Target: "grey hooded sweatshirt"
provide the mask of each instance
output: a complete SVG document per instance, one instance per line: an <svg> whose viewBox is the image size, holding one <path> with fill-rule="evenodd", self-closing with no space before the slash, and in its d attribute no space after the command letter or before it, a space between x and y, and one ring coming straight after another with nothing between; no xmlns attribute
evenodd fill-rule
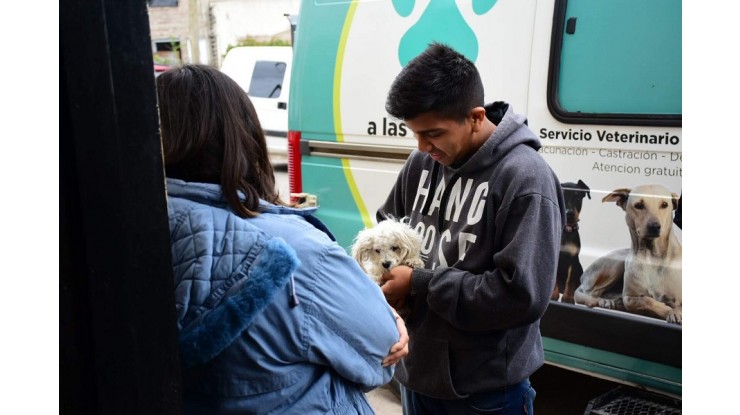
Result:
<svg viewBox="0 0 740 415"><path fill-rule="evenodd" d="M409 353L397 367L396 377L404 386L421 394L442 399L460 399L470 394L495 390L524 380L543 364L544 356L538 322L546 309L554 286L561 234L565 221L564 203L558 178L538 152L541 143L526 125L526 118L513 112L506 103L497 102L486 107L488 118L498 126L484 144L463 163L454 168L440 165L424 153L415 150L405 163L387 200L377 213L378 221L389 215L409 218L411 224L423 237L422 255L425 263L424 269L413 269L411 295L406 302L411 309L406 323L410 336Z"/></svg>

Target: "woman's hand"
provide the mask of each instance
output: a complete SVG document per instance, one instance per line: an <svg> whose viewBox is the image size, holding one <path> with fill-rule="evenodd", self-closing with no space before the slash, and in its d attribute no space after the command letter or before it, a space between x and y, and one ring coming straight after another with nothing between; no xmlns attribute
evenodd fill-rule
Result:
<svg viewBox="0 0 740 415"><path fill-rule="evenodd" d="M397 314L395 310L392 310L396 320L397 328L399 332L399 341L392 346L389 354L383 359L382 364L383 367L394 365L409 353L408 346L409 338L405 324L402 318Z"/></svg>

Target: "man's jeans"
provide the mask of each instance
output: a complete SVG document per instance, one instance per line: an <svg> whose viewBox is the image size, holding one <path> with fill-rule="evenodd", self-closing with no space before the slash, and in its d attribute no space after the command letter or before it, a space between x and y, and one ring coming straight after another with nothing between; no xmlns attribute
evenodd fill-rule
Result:
<svg viewBox="0 0 740 415"><path fill-rule="evenodd" d="M417 393L401 386L401 398L404 415L469 415L483 414L512 415L533 414L533 403L536 393L530 383L528 378L521 382L496 391L474 394L464 399L456 400L447 400L431 398Z"/></svg>

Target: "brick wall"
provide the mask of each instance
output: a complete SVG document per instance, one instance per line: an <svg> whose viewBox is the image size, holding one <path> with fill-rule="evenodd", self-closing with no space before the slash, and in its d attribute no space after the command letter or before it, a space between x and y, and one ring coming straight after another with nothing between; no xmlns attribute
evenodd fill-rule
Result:
<svg viewBox="0 0 740 415"><path fill-rule="evenodd" d="M149 7L149 18L151 35L152 39L188 36L189 30L189 4L188 0L180 0L177 7Z"/></svg>
<svg viewBox="0 0 740 415"><path fill-rule="evenodd" d="M206 0L178 0L176 7L149 7L150 36L153 41L171 39L176 39L180 41L181 49L181 55L183 63L193 63L197 57L199 63L207 63L211 62L209 19L208 12L210 3Z"/></svg>
<svg viewBox="0 0 740 415"><path fill-rule="evenodd" d="M184 63L190 63L187 44L190 39L189 0L179 0L177 7L149 7L150 34L152 41L168 39L176 39L180 41L181 49L181 56Z"/></svg>

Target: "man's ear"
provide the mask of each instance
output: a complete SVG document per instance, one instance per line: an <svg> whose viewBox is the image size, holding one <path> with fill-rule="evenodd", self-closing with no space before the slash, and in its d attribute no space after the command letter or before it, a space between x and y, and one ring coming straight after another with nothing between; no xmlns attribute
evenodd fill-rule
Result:
<svg viewBox="0 0 740 415"><path fill-rule="evenodd" d="M472 122L473 132L477 132L480 131L486 116L486 112L485 108L481 107L474 107L470 112L470 117Z"/></svg>

